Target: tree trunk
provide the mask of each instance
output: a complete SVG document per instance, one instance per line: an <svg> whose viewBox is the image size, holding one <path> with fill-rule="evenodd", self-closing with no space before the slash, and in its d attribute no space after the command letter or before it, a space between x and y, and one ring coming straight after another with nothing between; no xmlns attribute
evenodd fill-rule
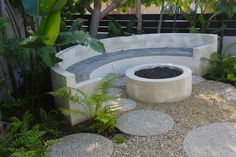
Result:
<svg viewBox="0 0 236 157"><path fill-rule="evenodd" d="M177 14L178 4L178 0L176 0L175 9L174 22L174 32L176 32L176 22Z"/></svg>
<svg viewBox="0 0 236 157"><path fill-rule="evenodd" d="M136 0L136 10L137 24L137 31L140 31L142 28L142 19L141 4L141 0Z"/></svg>
<svg viewBox="0 0 236 157"><path fill-rule="evenodd" d="M92 15L90 26L90 35L96 38L98 33L98 30L100 22L100 18L101 14L100 15L101 7L101 1L99 0L95 0L94 3L94 9Z"/></svg>
<svg viewBox="0 0 236 157"><path fill-rule="evenodd" d="M158 33L161 33L161 29L163 16L165 8L165 0L163 0L162 3L161 9L159 22L157 30Z"/></svg>

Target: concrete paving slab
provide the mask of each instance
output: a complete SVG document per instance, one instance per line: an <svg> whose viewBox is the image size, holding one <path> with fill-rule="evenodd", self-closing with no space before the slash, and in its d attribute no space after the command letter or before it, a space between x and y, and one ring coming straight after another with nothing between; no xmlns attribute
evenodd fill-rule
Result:
<svg viewBox="0 0 236 157"><path fill-rule="evenodd" d="M132 111L124 114L119 117L118 120L117 125L118 129L127 134L141 136L150 136L157 135L161 134L166 133L173 127L174 123L173 119L168 115L164 113L156 111L146 110L135 110L137 111Z"/></svg>
<svg viewBox="0 0 236 157"><path fill-rule="evenodd" d="M77 133L79 134L74 134L66 136L56 144L52 145L50 155L48 156L53 157L109 157L112 155L113 151L113 146L112 142L108 139L102 136L96 134L86 133Z"/></svg>
<svg viewBox="0 0 236 157"><path fill-rule="evenodd" d="M220 95L224 97L229 101L236 102L236 88L234 87L229 87L224 89L223 88L220 92Z"/></svg>
<svg viewBox="0 0 236 157"><path fill-rule="evenodd" d="M236 157L236 123L214 123L208 125L202 126L194 129L188 133L184 140L183 144L184 150L186 153L188 157Z"/></svg>

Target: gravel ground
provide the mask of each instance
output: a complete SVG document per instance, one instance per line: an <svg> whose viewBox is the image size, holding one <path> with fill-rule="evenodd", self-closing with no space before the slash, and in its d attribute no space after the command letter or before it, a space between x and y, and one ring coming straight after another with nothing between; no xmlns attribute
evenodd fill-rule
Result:
<svg viewBox="0 0 236 157"><path fill-rule="evenodd" d="M236 122L236 102L230 102L226 99L219 95L219 91L226 88L231 87L230 85L218 82L210 81L205 81L198 84L193 85L193 92L191 96L187 99L179 102L172 103L154 104L150 104L138 102L136 109L149 109L164 112L169 115L173 118L175 122L174 126L171 131L165 134L154 136L149 137L129 136L129 140L122 144L114 144L114 152L112 157L187 157L183 150L183 140L187 133L196 127L207 124L211 123L220 122Z"/></svg>

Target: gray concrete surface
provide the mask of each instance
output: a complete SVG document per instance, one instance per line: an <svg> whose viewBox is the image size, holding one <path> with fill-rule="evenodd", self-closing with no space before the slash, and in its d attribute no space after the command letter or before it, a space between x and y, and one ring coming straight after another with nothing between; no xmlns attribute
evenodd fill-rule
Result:
<svg viewBox="0 0 236 157"><path fill-rule="evenodd" d="M174 123L173 119L168 115L164 113L156 111L146 110L137 110L135 111L131 111L120 116L118 119L117 125L118 129L127 134L141 136L150 136L157 135L161 134L166 133L173 127Z"/></svg>
<svg viewBox="0 0 236 157"><path fill-rule="evenodd" d="M50 157L109 157L112 155L113 151L113 146L112 142L108 139L102 136L94 134L88 133L78 133L80 134L75 134L67 136L66 136L61 140L57 143L52 146L51 148Z"/></svg>
<svg viewBox="0 0 236 157"><path fill-rule="evenodd" d="M225 98L229 101L234 102L236 102L236 88L232 86L233 87L230 87L223 89L220 91L220 95Z"/></svg>
<svg viewBox="0 0 236 157"><path fill-rule="evenodd" d="M119 60L136 57L147 56L158 56L156 55L163 56L185 56L192 57L193 55L193 49L191 48L144 48L142 49L126 50L104 54L98 55L87 59L77 63L67 68L67 72L68 71L74 74L75 74L77 82L89 79L89 74L96 68L109 63Z"/></svg>
<svg viewBox="0 0 236 157"><path fill-rule="evenodd" d="M213 124L202 126L194 129L188 133L184 140L183 144L184 150L186 153L188 157L236 157L236 123L213 123Z"/></svg>

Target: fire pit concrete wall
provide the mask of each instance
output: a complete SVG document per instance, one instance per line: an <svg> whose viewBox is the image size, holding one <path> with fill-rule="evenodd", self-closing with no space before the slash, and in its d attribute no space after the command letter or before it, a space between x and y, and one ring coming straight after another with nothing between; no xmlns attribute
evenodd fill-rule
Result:
<svg viewBox="0 0 236 157"><path fill-rule="evenodd" d="M192 91L192 71L187 67L179 65L173 64L146 64L137 66L131 68L126 71L127 83L126 85L127 93L131 98L144 102L153 103L157 103L174 102L182 100L190 96ZM180 70L183 73L180 75L175 77L162 79L149 79L140 77L135 75L136 71L144 69L154 68L157 67L167 67Z"/></svg>
<svg viewBox="0 0 236 157"><path fill-rule="evenodd" d="M101 40L104 43L107 53L102 55L88 47L84 47L79 45L73 46L58 53L55 55L63 61L51 68L51 71L53 90L61 87L68 87L77 88L89 94L96 92L102 77L109 73L113 72L121 74L125 74L126 70L132 67L140 64L157 63L170 63L183 65L188 67L197 75L202 75L207 64L201 61L201 57L208 57L212 52L217 51L217 35L205 34L172 33L163 33L159 34L148 34L123 37L110 38ZM56 99L56 102L59 108L66 108L83 110L84 108L79 104L74 104L74 103ZM69 116L69 120L73 126L74 125L87 119L87 117L75 116Z"/></svg>

